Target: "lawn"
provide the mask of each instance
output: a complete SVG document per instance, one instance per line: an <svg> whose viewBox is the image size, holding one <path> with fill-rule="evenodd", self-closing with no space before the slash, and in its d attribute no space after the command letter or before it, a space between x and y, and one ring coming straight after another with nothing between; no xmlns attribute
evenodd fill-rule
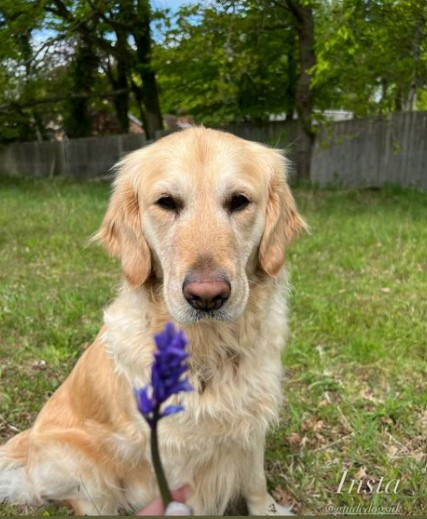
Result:
<svg viewBox="0 0 427 519"><path fill-rule="evenodd" d="M270 488L279 500L293 501L296 513L310 514L341 513L344 506L377 512L379 507L409 515L427 514L427 195L391 188L379 191L322 190L306 188L294 191L301 211L311 225L311 233L293 244L286 259L291 275L291 339L284 354L286 402L280 424L268 437L266 465ZM0 178L0 441L31 425L44 400L57 388L84 349L96 335L102 319L102 310L114 296L120 279L119 266L95 246L87 246L87 241L100 222L108 200L109 186L102 183L78 183L58 179L37 180ZM59 515L67 512L52 506L37 511L0 505L0 515ZM340 493L336 492L344 473L347 477ZM358 480L350 490L350 479Z"/></svg>

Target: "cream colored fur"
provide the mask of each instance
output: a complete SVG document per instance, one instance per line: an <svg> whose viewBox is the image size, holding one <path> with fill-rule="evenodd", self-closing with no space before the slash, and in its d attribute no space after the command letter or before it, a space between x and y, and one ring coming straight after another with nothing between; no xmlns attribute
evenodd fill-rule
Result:
<svg viewBox="0 0 427 519"><path fill-rule="evenodd" d="M139 510L158 495L150 460L148 427L136 409L132 389L147 383L154 349L153 334L159 332L167 321L175 321L189 337L190 378L195 390L180 397L186 411L161 420L160 449L171 488L189 484L194 491L190 503L196 515L222 515L229 503L243 495L252 515L282 515L290 512L276 504L267 492L263 466L265 438L269 425L277 419L281 401L281 353L287 337L286 274L282 266L285 248L305 224L299 216L285 180L285 162L278 152L224 133L195 127L166 138L127 157L121 164L110 205L97 238L123 263L124 281L118 297L105 312L104 326L92 346L85 352L66 381L45 405L32 428L11 439L0 451L0 500L38 505L52 499L70 504L77 514L102 515ZM230 280L231 294L224 306L211 316L198 314L184 299L181 288L185 275L198 269L207 276L220 271ZM251 200L248 208L232 213L226 208L231 193L243 193ZM167 193L181 200L183 209L174 214L159 207L156 201Z"/></svg>

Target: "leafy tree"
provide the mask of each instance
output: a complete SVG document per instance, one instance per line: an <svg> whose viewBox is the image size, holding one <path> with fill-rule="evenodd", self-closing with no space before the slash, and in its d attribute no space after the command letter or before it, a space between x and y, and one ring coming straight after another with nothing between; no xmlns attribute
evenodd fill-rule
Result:
<svg viewBox="0 0 427 519"><path fill-rule="evenodd" d="M190 112L197 120L211 124L223 124L229 121L244 120L256 122L266 121L274 114L285 114L291 119L297 111L301 125L298 143L298 173L301 178L308 177L314 136L312 128L313 94L310 83L311 72L315 64L313 4L305 1L291 0L276 1L266 0L259 1L247 0L234 1L218 0L212 4L181 9L174 24L169 24L165 33L165 39L156 47L155 62L158 69L164 105L169 110L177 109Z"/></svg>
<svg viewBox="0 0 427 519"><path fill-rule="evenodd" d="M308 180L310 175L310 166L315 134L313 128L314 94L312 86L312 74L316 63L315 46L315 27L314 10L317 3L311 0L276 0L272 2L274 7L282 11L285 19L290 16L298 37L299 72L295 92L295 102L298 115L299 133L297 147L297 179L302 180Z"/></svg>
<svg viewBox="0 0 427 519"><path fill-rule="evenodd" d="M94 14L98 16L103 25L104 32L104 42L100 44L100 48L107 50L106 55L110 54L114 58L116 77L110 62L107 66L107 75L115 88L122 91L116 101L116 108L123 127L126 114L123 112L129 103L126 97L126 89L130 87L135 99L148 138L154 138L157 131L162 129L163 125L158 95L158 91L156 78L152 63L151 19L152 15L149 0L116 0L113 2L109 1L99 2L94 8ZM108 41L110 33L114 34L115 44L108 49Z"/></svg>
<svg viewBox="0 0 427 519"><path fill-rule="evenodd" d="M128 110L136 109L150 138L162 127L159 97L166 112L188 112L199 122L218 125L239 121L265 122L273 115L299 116L300 136L297 141L299 177L307 177L314 135L313 122L325 109L344 109L363 116L427 107L427 0L255 0L215 0L181 8L176 14L152 12L148 0L1 0L0 10L0 140L45 138L46 123L62 113L71 135L88 135L90 128L92 111L101 107L115 112L122 132L128 131ZM152 43L153 22L156 42Z"/></svg>
<svg viewBox="0 0 427 519"><path fill-rule="evenodd" d="M0 6L0 86L0 118L3 140L13 140L17 138L24 140L37 138L41 139L44 128L40 120L40 115L37 110L26 110L18 104L20 100L29 100L33 96L42 77L42 67L31 44L32 33L39 24L43 14L41 7L24 0L3 0Z"/></svg>
<svg viewBox="0 0 427 519"><path fill-rule="evenodd" d="M367 2L360 0L334 0L330 2L322 2L318 11L316 36L317 64L314 70L313 86L318 94L318 108L344 108L353 112L359 116L373 115L403 110L413 110L417 108L417 97L422 97L427 85L427 0L374 0Z"/></svg>
<svg viewBox="0 0 427 519"><path fill-rule="evenodd" d="M276 13L265 10L261 2L245 1L220 1L210 4L182 8L172 23L168 17L161 29L164 38L156 45L154 52L154 64L158 72L163 106L168 112L183 111L191 113L197 121L209 124L224 124L230 121L266 121L271 114L287 113L291 117L295 108L294 90L296 82L294 53L286 50L295 48L295 30L288 20L280 38L271 37L276 22Z"/></svg>
<svg viewBox="0 0 427 519"><path fill-rule="evenodd" d="M182 9L173 23L167 19L163 29L164 38L155 48L155 65L159 72L162 99L167 110L189 111L199 121L211 124L242 120L257 121L267 120L270 115L284 113L290 118L296 110L300 126L300 136L297 143L299 178L308 178L314 134L313 119L321 120L321 111L329 109L344 109L363 116L427 107L427 0L259 0L218 0L208 4Z"/></svg>
<svg viewBox="0 0 427 519"><path fill-rule="evenodd" d="M34 126L29 120L36 120L37 111L33 108L50 100L51 105L61 103L70 136L84 136L91 132L91 111L99 98L112 99L122 131L128 131L127 113L130 104L129 95L134 93L134 101L142 118L147 136L151 139L162 126L155 73L151 65L151 11L148 0L97 0L44 0L36 3L29 0L4 0L0 8L0 54L4 53L3 74L6 93L0 103L0 108L7 119L12 112L23 112L23 119L27 119L28 127ZM35 71L47 73L46 64L54 67L48 71L55 75L55 70L59 69L67 76L62 83L61 95L48 95L49 88L42 76L36 78ZM65 43L67 50L55 64L52 59L56 47ZM37 69L36 64L40 55L44 57L44 66ZM37 28L39 36L44 35L44 40L41 44L35 38ZM12 132L11 138L22 138L22 133ZM21 81L27 63L29 68L26 73L25 82ZM14 42L13 49L7 44L11 35ZM15 89L18 83L24 84L25 88ZM103 85L103 91L98 89L99 83ZM13 95L14 109L10 104ZM44 128L42 120L39 127ZM18 71L21 77L17 79Z"/></svg>

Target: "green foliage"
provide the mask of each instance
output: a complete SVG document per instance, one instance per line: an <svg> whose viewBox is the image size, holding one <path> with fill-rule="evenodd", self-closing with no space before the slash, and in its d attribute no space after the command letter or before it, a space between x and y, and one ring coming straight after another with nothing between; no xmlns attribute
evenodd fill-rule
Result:
<svg viewBox="0 0 427 519"><path fill-rule="evenodd" d="M0 140L13 140L17 138L24 140L35 136L37 113L27 113L16 105L29 99L34 95L41 77L41 68L33 61L32 32L40 24L43 17L42 3L36 5L26 0L20 0L14 1L6 0L1 3L0 12ZM1 106L6 104L6 110Z"/></svg>
<svg viewBox="0 0 427 519"><path fill-rule="evenodd" d="M135 95L133 102L143 122L145 117L152 124L154 107L157 103L155 87L147 85L152 79L150 59L150 47L151 43L149 31L150 11L148 0L117 0L113 2L82 0L71 2L64 0L46 0L36 3L24 0L20 0L16 3L4 2L0 5L0 55L4 60L0 66L0 103L0 116L5 122L6 132L0 126L0 141L46 138L45 129L51 122L58 126L65 120L66 130L72 137L81 137L92 133L93 113L101 111L105 113L116 111L117 121L112 121L125 133L128 129L129 96L132 91ZM131 81L132 74L139 74L143 80L142 87ZM11 47L9 39L17 41Z"/></svg>
<svg viewBox="0 0 427 519"><path fill-rule="evenodd" d="M265 121L272 115L292 116L296 113L297 82L301 72L299 39L292 5L311 6L314 12L316 65L309 70L316 113L329 109L345 109L361 117L403 110L426 109L427 102L427 0L277 0L218 0L187 5L174 13L166 10L151 11L147 0L91 1L45 0L41 2L2 0L0 7L0 141L39 139L47 138L46 127L51 120L59 123L65 119L70 135L82 135L90 132L90 120L94 112L115 113L121 131L128 131L127 113L131 111L146 124L159 116L154 71L159 84L163 113L190 114L198 123L217 124L238 121ZM151 48L148 24L150 17L155 18L150 29L157 43Z"/></svg>
<svg viewBox="0 0 427 519"><path fill-rule="evenodd" d="M211 4L182 9L173 23L167 23L163 30L164 38L156 50L156 64L162 89L162 99L167 111L180 110L191 113L204 122L215 123L238 119L261 120L272 114L285 113L291 116L295 105L295 90L299 53L294 30L286 2L278 2L242 0L232 2L218 1ZM364 2L360 0L306 2L314 7L316 35L316 66L311 71L316 110L343 109L353 112L358 116L366 116L425 107L425 93L427 89L427 3L423 0L401 0Z"/></svg>
<svg viewBox="0 0 427 519"><path fill-rule="evenodd" d="M265 10L259 2L217 2L213 4L182 8L172 22L163 26L163 40L155 47L154 64L158 74L164 111L172 113L182 111L192 114L198 121L208 124L219 124L231 121L244 120L262 121L275 113L293 113L295 100L292 88L295 83L295 33L288 17L280 20L274 10ZM280 32L275 31L274 25L279 22L284 25Z"/></svg>
<svg viewBox="0 0 427 519"><path fill-rule="evenodd" d="M318 94L319 108L345 108L360 116L381 114L402 110L414 110L417 106L415 92L425 92L427 87L427 2L420 0L413 1L401 0L363 2L359 0L334 0L330 2L323 2L317 13L317 64L313 73L313 86Z"/></svg>

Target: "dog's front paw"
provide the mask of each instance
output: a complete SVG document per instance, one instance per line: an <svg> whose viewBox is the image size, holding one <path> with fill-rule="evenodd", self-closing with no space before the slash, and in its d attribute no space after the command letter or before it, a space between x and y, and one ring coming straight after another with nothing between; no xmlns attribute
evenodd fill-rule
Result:
<svg viewBox="0 0 427 519"><path fill-rule="evenodd" d="M291 507L285 507L273 501L268 505L267 515L270 516L290 516L294 515L291 511Z"/></svg>
<svg viewBox="0 0 427 519"><path fill-rule="evenodd" d="M248 506L250 515L285 516L290 516L294 515L291 511L291 507L286 507L278 504L271 496L267 494L262 500L250 499L248 501Z"/></svg>

